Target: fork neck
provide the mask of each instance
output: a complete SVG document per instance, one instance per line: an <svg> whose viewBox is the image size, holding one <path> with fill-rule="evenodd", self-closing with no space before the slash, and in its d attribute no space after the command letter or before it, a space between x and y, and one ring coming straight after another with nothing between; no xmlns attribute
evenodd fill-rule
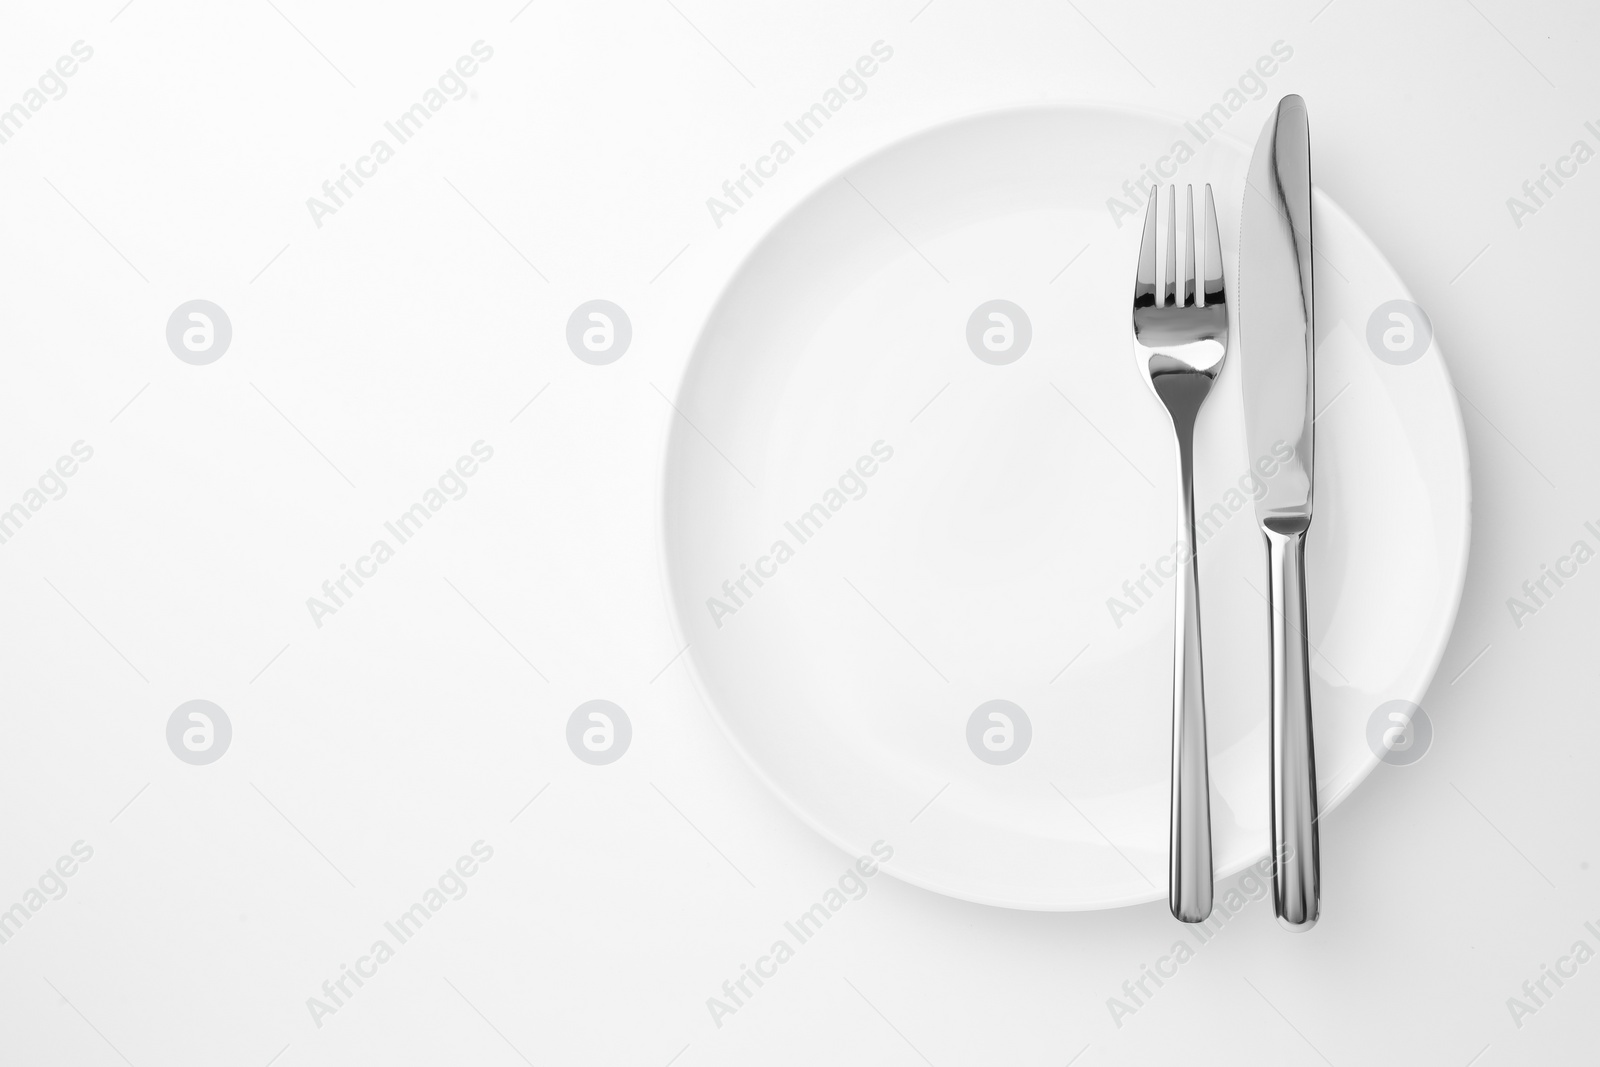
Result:
<svg viewBox="0 0 1600 1067"><path fill-rule="evenodd" d="M1190 449L1195 424L1201 405L1209 393L1213 380L1210 375L1190 370L1156 374L1151 377L1154 390L1168 411L1178 435L1181 449Z"/></svg>

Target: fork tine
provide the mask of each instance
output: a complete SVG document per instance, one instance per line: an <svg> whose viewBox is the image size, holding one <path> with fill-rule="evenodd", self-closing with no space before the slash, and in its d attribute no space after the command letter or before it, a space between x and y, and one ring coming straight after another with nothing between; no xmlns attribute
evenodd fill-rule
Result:
<svg viewBox="0 0 1600 1067"><path fill-rule="evenodd" d="M1171 306L1175 303L1176 280L1176 230L1175 185L1169 187L1167 219L1165 269L1163 277L1163 289L1162 306Z"/></svg>
<svg viewBox="0 0 1600 1067"><path fill-rule="evenodd" d="M1195 250L1194 205L1192 185L1187 185L1186 192L1185 242L1183 281L1183 305L1187 307L1195 307L1195 267L1196 263Z"/></svg>
<svg viewBox="0 0 1600 1067"><path fill-rule="evenodd" d="M1153 194L1148 201L1136 274L1136 284L1134 302L1136 308L1153 306L1155 302L1156 278L1156 253L1157 195Z"/></svg>
<svg viewBox="0 0 1600 1067"><path fill-rule="evenodd" d="M1225 301L1225 286L1223 273L1220 236L1211 187L1208 183L1205 188L1206 246L1204 257L1204 303L1208 305Z"/></svg>

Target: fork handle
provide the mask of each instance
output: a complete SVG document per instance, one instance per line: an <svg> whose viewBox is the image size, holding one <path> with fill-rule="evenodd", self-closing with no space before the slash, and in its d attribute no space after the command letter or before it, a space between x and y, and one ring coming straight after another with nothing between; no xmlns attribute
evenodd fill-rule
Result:
<svg viewBox="0 0 1600 1067"><path fill-rule="evenodd" d="M1320 909L1318 810L1309 678L1304 559L1304 539L1309 520L1301 517L1274 518L1262 524L1268 545L1271 612L1272 671L1272 814L1275 912L1280 924L1293 931L1309 930L1317 921Z"/></svg>
<svg viewBox="0 0 1600 1067"><path fill-rule="evenodd" d="M1213 874L1198 577L1193 481L1193 416L1185 426L1175 419L1180 459L1180 557L1183 561L1181 577L1177 584L1173 681L1174 701L1169 874L1169 907L1175 918L1193 924L1209 918L1213 903Z"/></svg>

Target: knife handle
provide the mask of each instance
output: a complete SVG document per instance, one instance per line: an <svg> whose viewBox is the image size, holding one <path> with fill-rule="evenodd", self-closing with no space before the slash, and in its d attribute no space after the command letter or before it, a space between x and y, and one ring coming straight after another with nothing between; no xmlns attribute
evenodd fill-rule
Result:
<svg viewBox="0 0 1600 1067"><path fill-rule="evenodd" d="M1275 912L1281 925L1296 932L1311 929L1320 915L1320 884L1318 815L1306 618L1304 539L1310 518L1299 515L1268 518L1263 524L1269 555L1272 661L1271 778Z"/></svg>
<svg viewBox="0 0 1600 1067"><path fill-rule="evenodd" d="M1182 569L1175 594L1176 608L1173 683L1173 721L1169 872L1169 907L1175 919L1194 924L1208 919L1213 907L1213 867L1198 576L1193 485L1193 417L1184 425L1173 419L1178 428L1180 471L1180 526Z"/></svg>

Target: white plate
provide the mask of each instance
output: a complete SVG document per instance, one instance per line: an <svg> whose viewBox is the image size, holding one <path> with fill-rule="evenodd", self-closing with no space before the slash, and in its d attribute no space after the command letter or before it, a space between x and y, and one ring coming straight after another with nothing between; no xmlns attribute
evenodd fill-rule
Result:
<svg viewBox="0 0 1600 1067"><path fill-rule="evenodd" d="M1183 141L1193 152L1176 179L1214 185L1230 283L1248 147L1152 115L1088 107L1011 110L947 124L881 151L818 190L775 227L736 273L705 327L682 385L664 471L664 561L692 673L729 737L769 785L809 824L854 854L881 839L893 847L892 874L940 893L1007 907L1062 910L1121 906L1165 896L1168 835L1172 586L1147 579L1139 606L1122 589L1171 549L1176 521L1175 452L1170 424L1133 362L1129 311L1142 208L1123 187ZM1406 365L1379 360L1366 342L1370 316L1408 291L1375 247L1334 204L1316 194L1318 316L1316 508L1307 555L1317 763L1324 807L1338 803L1378 762L1366 739L1369 718L1386 700L1421 700L1447 642L1465 570L1469 513L1467 454L1453 391L1436 345ZM1216 874L1221 879L1268 850L1268 642L1264 552L1248 498L1228 492L1250 468L1241 418L1240 357L1234 350L1202 414L1197 445L1197 504L1215 517L1200 555ZM1019 304L1032 323L1029 348L1004 366L978 358L967 342L969 316L993 298ZM1014 701L1030 720L1032 739L1015 763L989 764L968 745L969 718L989 700ZM787 525L819 503L828 513L804 539ZM1115 225L1108 197L1138 210ZM1112 596L1134 609L1113 619Z"/></svg>

